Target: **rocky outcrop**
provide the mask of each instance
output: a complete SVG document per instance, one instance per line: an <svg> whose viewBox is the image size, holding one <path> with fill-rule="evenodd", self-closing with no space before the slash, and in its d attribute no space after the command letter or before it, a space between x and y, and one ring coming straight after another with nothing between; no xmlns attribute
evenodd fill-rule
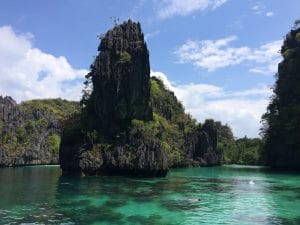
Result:
<svg viewBox="0 0 300 225"><path fill-rule="evenodd" d="M82 148L74 154L74 147L71 148L65 147L63 151L60 155L61 167L65 174L82 174L93 175L97 174L118 175L123 175L141 177L146 177L165 176L167 173L169 168L166 154L162 150L158 140L152 140L138 139L130 143L124 145L118 144L107 145L105 144L100 144L93 146L93 148L87 150Z"/></svg>
<svg viewBox="0 0 300 225"><path fill-rule="evenodd" d="M92 83L92 92L86 92L81 101L81 113L76 114L76 103L67 103L61 99L51 100L35 100L19 105L10 97L0 98L0 166L11 166L53 164L59 162L64 173L95 174L117 174L142 177L165 176L171 167L220 165L223 157L222 153L217 151L217 134L216 123L212 120L208 120L202 125L197 125L195 121L185 113L182 105L171 91L166 88L161 80L157 78L150 79L150 73L149 54L140 25L129 20L123 24L118 25L101 37L101 43L98 49L100 52L91 66L91 71L87 76L86 84Z"/></svg>
<svg viewBox="0 0 300 225"><path fill-rule="evenodd" d="M14 129L22 124L24 120L24 116L20 110L16 102L9 96L4 97L0 96L0 131L2 130L6 132L7 132Z"/></svg>
<svg viewBox="0 0 300 225"><path fill-rule="evenodd" d="M300 171L300 91L300 33L299 20L297 20L294 25L293 29L287 34L281 49L282 60L278 65L278 73L276 73L276 81L273 88L273 94L266 112L262 117L263 121L262 133L264 136L264 150L266 158L266 163L273 168L278 169L284 169Z"/></svg>
<svg viewBox="0 0 300 225"><path fill-rule="evenodd" d="M212 120L206 120L204 124L197 127L190 135L186 136L185 143L185 149L186 155L184 159L179 166L181 167L192 166L202 166L200 167L209 166L214 166L221 165L223 161L223 153L217 150L217 131L215 122Z"/></svg>
<svg viewBox="0 0 300 225"><path fill-rule="evenodd" d="M60 152L60 162L63 172L68 173L78 172L77 173L91 174L106 173L134 175L139 176L165 176L168 169L167 158L161 146L158 138L153 136L145 138L141 135L138 137L133 137L130 131L131 121L135 119L143 121L148 121L152 120L152 108L150 102L150 74L149 55L140 24L129 21L115 27L111 30L101 37L101 43L98 49L100 52L95 61L91 67L91 71L86 77L92 81L93 86L93 90L90 97L86 102L78 126L83 132L80 136L84 137L80 143L76 144L74 140L75 136L66 134L74 132L67 130L63 136Z"/></svg>
<svg viewBox="0 0 300 225"><path fill-rule="evenodd" d="M116 27L105 34L101 39L101 43L98 49L100 53L96 58L89 75L92 79L94 90L93 89L94 107L98 120L98 129L104 129L106 134L113 134L127 127L133 118L143 120L152 120L152 109L150 105L150 72L149 55L142 31L139 23L134 23L129 21Z"/></svg>
<svg viewBox="0 0 300 225"><path fill-rule="evenodd" d="M64 130L60 151L60 163L64 174L75 173L90 175L97 174L117 174L143 177L148 176L166 176L169 167L180 166L202 166L217 165L221 164L222 154L216 153L217 136L214 121L208 121L202 126L196 127L196 123L185 113L182 105L171 91L167 90L159 79L155 78L150 79L149 54L140 25L129 20L120 25L116 26L101 37L101 42L98 49L100 52L91 66L91 71L87 76L86 84L92 83L92 91L90 95L84 95L82 102L82 112L80 116L71 120L68 127Z"/></svg>
<svg viewBox="0 0 300 225"><path fill-rule="evenodd" d="M206 120L201 129L199 134L198 135L198 148L195 149L194 155L194 159L195 159L200 162L200 165L204 166L208 166L221 165L223 159L223 155L222 153L217 151L217 130L215 124L213 120Z"/></svg>
<svg viewBox="0 0 300 225"><path fill-rule="evenodd" d="M10 97L0 97L0 166L15 166L34 165L55 164L59 164L59 156L58 151L61 133L62 133L62 123L50 112L43 109L44 105L41 105L41 109L35 108L28 110L29 106L23 107L24 105L19 105Z"/></svg>

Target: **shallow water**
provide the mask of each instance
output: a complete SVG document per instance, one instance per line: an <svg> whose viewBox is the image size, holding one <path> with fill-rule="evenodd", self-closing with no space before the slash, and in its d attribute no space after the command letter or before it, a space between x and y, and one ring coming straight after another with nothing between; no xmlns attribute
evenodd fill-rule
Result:
<svg viewBox="0 0 300 225"><path fill-rule="evenodd" d="M119 177L61 177L61 172L59 166L36 166L34 167L10 168L0 168L0 224L90 224L156 224L235 224L239 225L254 224L300 224L300 175L285 173L276 173L257 167L228 166L211 168L193 168L172 170L166 178L152 179L138 179Z"/></svg>

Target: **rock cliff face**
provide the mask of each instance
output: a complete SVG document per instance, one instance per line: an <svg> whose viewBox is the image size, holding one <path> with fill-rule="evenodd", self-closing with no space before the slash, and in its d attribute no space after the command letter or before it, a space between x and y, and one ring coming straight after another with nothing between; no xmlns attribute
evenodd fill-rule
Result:
<svg viewBox="0 0 300 225"><path fill-rule="evenodd" d="M98 49L100 52L91 66L91 71L87 76L87 83L91 82L93 87L91 94L83 96L81 114L72 118L63 133L60 151L60 164L64 173L96 174L115 174L139 176L165 176L169 168L175 166L188 166L192 165L199 166L217 165L221 163L222 154L216 152L217 135L213 123L208 122L198 128L194 120L184 112L182 105L177 100L173 93L166 89L161 81L150 78L149 54L140 25L129 20L120 25L116 26L101 37L101 43Z"/></svg>
<svg viewBox="0 0 300 225"><path fill-rule="evenodd" d="M217 150L217 131L214 120L206 120L202 126L198 125L192 133L186 137L185 141L184 150L186 154L184 158L178 166L181 167L194 166L199 167L210 166L214 166L221 165L223 161L223 153Z"/></svg>
<svg viewBox="0 0 300 225"><path fill-rule="evenodd" d="M8 96L4 97L0 96L0 121L1 119L0 125L0 129L7 132L7 131L14 130L14 129L22 124L24 120L24 116L21 112L17 104L12 98Z"/></svg>
<svg viewBox="0 0 300 225"><path fill-rule="evenodd" d="M86 77L91 78L93 86L93 90L85 108L83 110L79 124L84 130L80 136L85 137L80 144L74 146L74 136L67 137L67 130L63 138L60 153L60 159L61 167L64 172L81 172L86 174L105 173L124 174L142 176L158 176L165 175L168 169L167 158L160 145L159 140L155 137L143 137L143 134L137 132L135 136L129 134L132 119L147 121L152 120L152 109L150 103L150 75L149 54L140 25L141 24L130 21L117 26L113 29L107 32L101 39L101 43L98 49L100 52L92 66L92 70ZM93 141L90 140L93 135Z"/></svg>
<svg viewBox="0 0 300 225"><path fill-rule="evenodd" d="M300 171L300 91L300 25L298 19L295 23L294 27L286 36L281 49L282 60L278 65L278 72L276 75L276 81L273 90L273 96L267 108L267 112L262 117L264 125L262 129L265 141L264 146L267 164L273 168L294 170Z"/></svg>
<svg viewBox="0 0 300 225"><path fill-rule="evenodd" d="M62 134L62 121L57 118L53 113L47 110L43 109L49 100L45 100L41 106L32 108L31 103L25 102L19 105L10 97L4 97L0 96L0 166L15 166L32 165L55 164L59 164L59 156L58 151L61 132ZM43 99L38 101L43 102Z"/></svg>
<svg viewBox="0 0 300 225"><path fill-rule="evenodd" d="M101 39L101 43L98 49L100 53L96 58L92 71L89 75L92 79L94 90L93 92L95 111L98 118L98 129L105 129L105 133L113 134L127 127L133 118L143 120L152 120L152 110L150 106L150 76L149 53L141 29L140 24L129 21L127 23L120 25L109 31Z"/></svg>
<svg viewBox="0 0 300 225"><path fill-rule="evenodd" d="M198 137L198 141L197 146L195 149L194 155L194 159L198 161L202 166L210 166L219 165L222 163L223 157L222 153L218 152L217 149L217 130L215 126L215 124L213 120L206 120L201 129L200 132L197 133Z"/></svg>

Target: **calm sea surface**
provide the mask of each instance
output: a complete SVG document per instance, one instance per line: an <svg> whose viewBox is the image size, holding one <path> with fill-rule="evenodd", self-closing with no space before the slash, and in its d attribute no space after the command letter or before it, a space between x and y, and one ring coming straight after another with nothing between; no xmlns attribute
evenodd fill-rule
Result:
<svg viewBox="0 0 300 225"><path fill-rule="evenodd" d="M264 224L287 224L300 225L300 175L287 173L276 173L257 167L224 166L224 167L207 168L173 169L166 178L152 179L138 179L119 177L62 177L60 168L56 166L34 166L36 167L6 168L0 169L0 224L81 224L85 225L94 224L139 224L143 225L176 224L206 224L210 225L217 224L245 225Z"/></svg>

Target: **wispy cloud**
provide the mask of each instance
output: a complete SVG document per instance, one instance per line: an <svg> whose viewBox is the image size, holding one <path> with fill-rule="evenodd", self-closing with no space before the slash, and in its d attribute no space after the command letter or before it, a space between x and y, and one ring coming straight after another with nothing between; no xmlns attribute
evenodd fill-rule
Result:
<svg viewBox="0 0 300 225"><path fill-rule="evenodd" d="M251 8L254 14L259 15L263 15L269 17L271 17L275 15L276 14L272 11L268 11L266 6L262 3L260 2L256 2L256 4Z"/></svg>
<svg viewBox="0 0 300 225"><path fill-rule="evenodd" d="M145 39L146 41L160 34L160 32L161 31L157 30L156 31L148 33L145 34Z"/></svg>
<svg viewBox="0 0 300 225"><path fill-rule="evenodd" d="M158 16L160 19L164 19L172 17L176 15L186 16L196 11L201 11L206 10L208 9L213 10L219 7L228 1L226 0L162 0L160 4L158 6L159 10L158 11Z"/></svg>
<svg viewBox="0 0 300 225"><path fill-rule="evenodd" d="M180 101L182 101L185 107L187 112L191 113L197 120L201 122L208 118L212 118L229 124L232 128L236 136L241 137L245 135L252 137L258 137L259 132L261 116L265 111L272 93L271 89L265 86L260 86L248 89L237 91L231 91L225 90L221 87L209 84L197 83L198 84L193 83L182 85L171 82L164 73L151 71L152 76L160 77L168 88L173 91Z"/></svg>
<svg viewBox="0 0 300 225"><path fill-rule="evenodd" d="M0 31L0 95L9 95L19 101L35 98L49 98L60 97L75 100L80 98L82 86L82 80L87 72L87 70L81 69L74 69L64 56L57 57L46 53L37 48L34 48L32 44L32 39L33 35L16 34L12 27L8 26L1 26Z"/></svg>
<svg viewBox="0 0 300 225"><path fill-rule="evenodd" d="M235 47L230 44L238 39L237 36L230 36L221 39L215 40L188 41L179 47L175 52L179 59L179 63L190 63L197 67L203 68L209 71L213 71L222 68L235 65L240 64L247 61L254 63L254 67L249 70L252 72L268 74L274 74L277 69L277 65L281 59L279 52L282 42L281 40L273 41L260 46L257 48L251 48L247 46Z"/></svg>
<svg viewBox="0 0 300 225"><path fill-rule="evenodd" d="M274 16L274 12L270 11L268 12L266 12L266 16L269 17L273 17Z"/></svg>
<svg viewBox="0 0 300 225"><path fill-rule="evenodd" d="M266 7L263 3L259 2L255 2L257 3L251 8L253 10L254 14L260 15L264 13L266 9Z"/></svg>

